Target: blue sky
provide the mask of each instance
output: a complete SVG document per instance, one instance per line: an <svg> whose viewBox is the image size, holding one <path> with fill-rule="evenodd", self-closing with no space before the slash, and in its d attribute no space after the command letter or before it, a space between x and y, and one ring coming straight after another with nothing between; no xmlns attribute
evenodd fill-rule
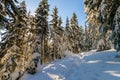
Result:
<svg viewBox="0 0 120 80"><path fill-rule="evenodd" d="M48 0L48 2L50 6L50 10L49 14L51 14L54 7L57 6L58 8L58 15L61 16L63 23L63 27L65 24L67 15L69 18L69 20L72 16L73 12L75 12L76 13L78 17L79 25L80 25L84 26L85 20L84 7L83 0ZM34 14L34 12L37 8L39 3L41 0L25 0L27 5L27 10L32 12L30 13L33 14ZM49 16L49 20L51 20L51 16ZM22 0L17 0L20 1L24 1Z"/></svg>

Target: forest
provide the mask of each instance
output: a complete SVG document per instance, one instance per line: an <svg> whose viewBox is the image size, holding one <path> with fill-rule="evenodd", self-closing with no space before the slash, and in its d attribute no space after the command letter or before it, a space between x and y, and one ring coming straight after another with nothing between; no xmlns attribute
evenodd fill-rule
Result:
<svg viewBox="0 0 120 80"><path fill-rule="evenodd" d="M31 15L31 14L28 10L27 12L26 6L27 6L25 1L19 2L19 0L0 0L0 31L1 36L0 47L0 80L18 80L23 76L26 71L30 74L35 74L37 70L38 65L42 65L47 64L53 61L67 57L64 53L65 51L69 51L75 54L78 54L82 52L97 49L97 51L102 51L107 50L113 48L115 48L118 53L120 50L120 0L83 0L84 2L84 6L85 14L87 15L86 19L85 26L80 26L80 24L78 24L78 17L74 11L73 14L70 19L66 16L66 19L65 26L62 26L62 17L58 16L58 10L57 6L54 7L51 14L49 14L50 9L49 8L50 4L49 6L48 0L41 0L39 3L38 7L35 12L35 15ZM16 79L11 79L13 78L13 74L11 73L14 73L19 74L18 75ZM49 22L48 17L50 15L51 15L52 18Z"/></svg>

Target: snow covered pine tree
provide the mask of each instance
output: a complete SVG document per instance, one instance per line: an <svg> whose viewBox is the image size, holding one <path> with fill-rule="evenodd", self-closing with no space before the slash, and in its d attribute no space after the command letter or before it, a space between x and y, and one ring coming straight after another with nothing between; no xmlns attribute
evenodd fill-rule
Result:
<svg viewBox="0 0 120 80"><path fill-rule="evenodd" d="M113 31L111 32L111 36L108 38L113 41L114 45L114 48L118 51L120 51L120 0L84 0L85 8L85 12L87 15L87 23L91 23L94 24L99 27L99 31L103 34L101 35L105 35L106 34L108 30L109 30Z"/></svg>

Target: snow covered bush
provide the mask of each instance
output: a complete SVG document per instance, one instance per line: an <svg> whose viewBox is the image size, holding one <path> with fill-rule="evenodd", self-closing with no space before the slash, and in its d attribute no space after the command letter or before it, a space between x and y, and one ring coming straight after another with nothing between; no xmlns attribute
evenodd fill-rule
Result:
<svg viewBox="0 0 120 80"><path fill-rule="evenodd" d="M38 53L34 53L33 58L30 63L28 69L27 67L27 72L30 74L35 74L37 72L40 62L41 64L40 58L40 54Z"/></svg>
<svg viewBox="0 0 120 80"><path fill-rule="evenodd" d="M27 72L30 74L35 74L37 71L38 64L37 66L38 62L38 61L39 60L35 59L33 60L32 61L30 65L27 69Z"/></svg>
<svg viewBox="0 0 120 80"><path fill-rule="evenodd" d="M97 49L97 51L101 51L110 49L111 48L109 43L104 39L100 39L98 42Z"/></svg>

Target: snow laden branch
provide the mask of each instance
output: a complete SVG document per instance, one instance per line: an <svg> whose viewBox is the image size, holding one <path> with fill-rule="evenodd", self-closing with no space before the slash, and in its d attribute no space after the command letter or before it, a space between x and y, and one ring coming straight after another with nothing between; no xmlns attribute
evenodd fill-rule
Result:
<svg viewBox="0 0 120 80"><path fill-rule="evenodd" d="M85 8L85 13L87 14L87 18L86 21L89 25L89 23L93 24L98 27L99 27L99 31L103 34L101 35L105 35L110 29L111 31L111 36L109 38L110 41L111 39L114 44L114 48L118 51L120 50L120 35L119 37L120 33L120 0L84 0Z"/></svg>

